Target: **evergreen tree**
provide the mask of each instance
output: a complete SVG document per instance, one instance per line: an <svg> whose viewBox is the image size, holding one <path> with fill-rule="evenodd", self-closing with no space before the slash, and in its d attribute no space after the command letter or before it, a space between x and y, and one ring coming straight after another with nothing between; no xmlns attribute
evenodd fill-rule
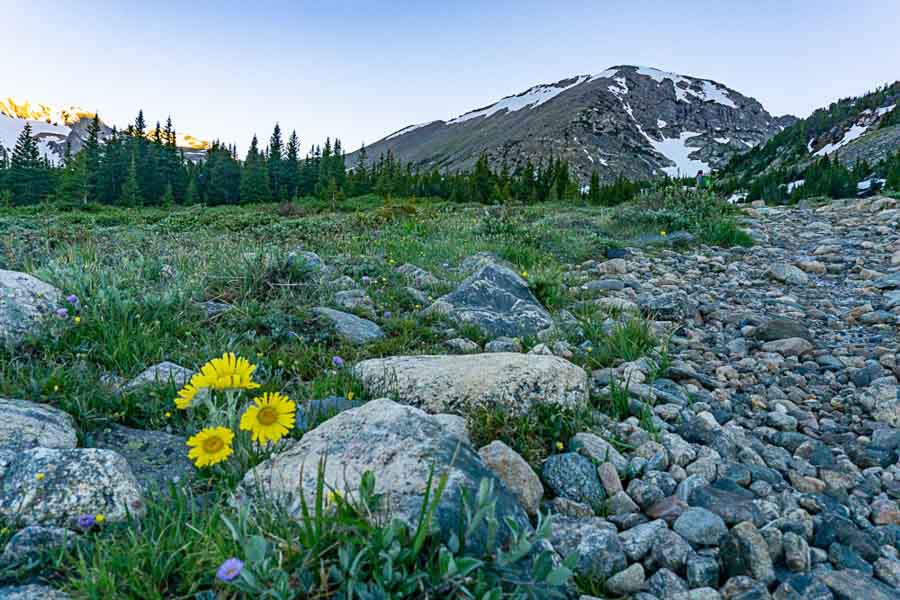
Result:
<svg viewBox="0 0 900 600"><path fill-rule="evenodd" d="M269 182L265 161L259 151L257 137L254 135L241 171L240 188L240 202L245 203L267 202L271 197L270 193Z"/></svg>
<svg viewBox="0 0 900 600"><path fill-rule="evenodd" d="M588 193L588 200L590 203L595 205L600 203L600 190L599 173L594 169L591 174Z"/></svg>
<svg viewBox="0 0 900 600"><path fill-rule="evenodd" d="M281 135L280 125L276 123L272 134L270 138L267 161L267 167L269 178L269 188L274 199L281 199L285 192L283 188L285 184L284 179L284 150Z"/></svg>
<svg viewBox="0 0 900 600"><path fill-rule="evenodd" d="M283 164L282 178L285 196L291 200L297 196L299 177L299 154L300 150L299 145L299 140L296 131L292 131L288 141L286 152L285 160Z"/></svg>
<svg viewBox="0 0 900 600"><path fill-rule="evenodd" d="M50 190L50 169L47 162L41 155L36 141L32 136L32 127L27 121L18 138L11 157L9 170L6 176L8 189L11 191L14 203L22 205L37 203L46 198Z"/></svg>
<svg viewBox="0 0 900 600"><path fill-rule="evenodd" d="M83 165L83 189L82 202L97 201L99 189L101 172L101 149L99 136L100 132L100 123L99 116L96 112L89 125L85 142L82 150L79 154L79 165Z"/></svg>
<svg viewBox="0 0 900 600"><path fill-rule="evenodd" d="M137 157L132 153L129 166L128 173L122 189L122 194L120 203L125 206L132 207L139 206L142 202L142 196L140 191L137 168Z"/></svg>

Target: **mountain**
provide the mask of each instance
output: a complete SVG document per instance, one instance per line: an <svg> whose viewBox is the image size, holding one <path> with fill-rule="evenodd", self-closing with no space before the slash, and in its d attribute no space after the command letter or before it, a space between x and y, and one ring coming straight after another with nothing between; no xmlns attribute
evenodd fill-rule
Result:
<svg viewBox="0 0 900 600"><path fill-rule="evenodd" d="M0 98L0 159L10 156L18 138L26 123L31 123L33 135L37 140L41 152L53 163L58 164L65 155L67 144L72 153L78 152L87 136L88 125L94 117L94 113L75 106L57 107L40 103L32 103L28 101L17 101L12 98ZM176 145L184 150L187 158L194 160L201 158L209 147L209 143L190 135L176 134ZM101 139L105 139L111 134L112 128L101 121L100 134Z"/></svg>
<svg viewBox="0 0 900 600"><path fill-rule="evenodd" d="M772 117L758 101L714 81L680 75L646 67L617 66L594 75L580 75L549 84L543 84L448 120L439 120L406 127L367 147L368 162L389 150L399 159L419 167L458 170L470 169L483 152L493 168L515 167L553 157L567 159L575 176L585 182L596 169L602 181L610 181L619 176L643 180L664 174L691 176L701 169L722 168L731 157L763 143L797 120L793 116ZM351 167L359 161L358 151L347 158Z"/></svg>
<svg viewBox="0 0 900 600"><path fill-rule="evenodd" d="M852 167L859 160L872 165L889 158L900 150L900 80L864 95L842 99L815 111L807 118L800 120L776 135L764 145L733 159L726 171L745 180L778 171L800 173L813 162L825 156L838 161L847 167Z"/></svg>

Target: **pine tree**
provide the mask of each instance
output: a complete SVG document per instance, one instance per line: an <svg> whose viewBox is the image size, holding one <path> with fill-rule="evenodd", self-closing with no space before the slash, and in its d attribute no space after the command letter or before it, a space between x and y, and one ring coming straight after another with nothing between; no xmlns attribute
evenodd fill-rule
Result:
<svg viewBox="0 0 900 600"><path fill-rule="evenodd" d="M600 203L600 190L599 173L594 169L591 174L588 195L588 200L590 203L595 205Z"/></svg>
<svg viewBox="0 0 900 600"><path fill-rule="evenodd" d="M281 135L280 125L276 122L273 132L271 136L268 150L267 167L269 178L269 187L273 198L277 199L281 199L284 194L284 169L283 165L284 157L284 150Z"/></svg>
<svg viewBox="0 0 900 600"><path fill-rule="evenodd" d="M100 123L99 116L96 112L87 130L87 138L79 155L82 161L83 169L83 192L82 201L85 205L90 201L97 201L100 180L101 150L99 135L100 131Z"/></svg>
<svg viewBox="0 0 900 600"><path fill-rule="evenodd" d="M139 206L142 202L137 171L137 157L132 153L127 176L123 185L121 199L120 203L125 206L132 207Z"/></svg>
<svg viewBox="0 0 900 600"><path fill-rule="evenodd" d="M49 192L51 183L49 166L46 160L42 158L36 141L32 136L32 127L27 121L18 138L11 157L9 171L6 176L8 187L12 193L13 201L17 204L33 204L45 199Z"/></svg>
<svg viewBox="0 0 900 600"><path fill-rule="evenodd" d="M292 131L288 141L285 160L283 166L282 178L284 187L285 195L288 199L293 199L297 196L299 177L299 151L300 153L299 140L296 131Z"/></svg>
<svg viewBox="0 0 900 600"><path fill-rule="evenodd" d="M240 188L240 202L245 203L267 202L270 198L269 180L265 163L258 149L258 141L256 136L254 135L241 171Z"/></svg>
<svg viewBox="0 0 900 600"><path fill-rule="evenodd" d="M184 198L184 204L190 206L196 204L198 201L198 194L197 187L196 178L192 176L189 180L185 193Z"/></svg>

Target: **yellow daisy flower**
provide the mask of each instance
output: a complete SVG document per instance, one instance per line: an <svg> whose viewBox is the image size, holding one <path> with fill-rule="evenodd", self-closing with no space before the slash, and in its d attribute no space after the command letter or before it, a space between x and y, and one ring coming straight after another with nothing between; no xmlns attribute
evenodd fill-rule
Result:
<svg viewBox="0 0 900 600"><path fill-rule="evenodd" d="M240 429L252 432L253 441L261 443L276 442L286 435L295 425L296 404L280 393L273 393L265 393L261 396L254 398L254 404L247 408L240 420Z"/></svg>
<svg viewBox="0 0 900 600"><path fill-rule="evenodd" d="M95 523L100 524L104 522L106 517L102 514L96 514L95 517Z"/></svg>
<svg viewBox="0 0 900 600"><path fill-rule="evenodd" d="M201 367L199 377L202 379L194 384L198 387L207 387L217 390L242 389L256 389L261 385L252 381L252 375L256 367L244 358L236 357L234 353L226 353L221 357L213 359Z"/></svg>
<svg viewBox="0 0 900 600"><path fill-rule="evenodd" d="M202 467L213 465L226 459L233 451L231 445L235 434L230 429L223 427L215 427L205 429L188 439L187 444L191 449L187 455L195 462L197 467Z"/></svg>
<svg viewBox="0 0 900 600"><path fill-rule="evenodd" d="M191 407L194 400L197 394L203 386L202 376L198 375L194 375L189 383L188 383L177 393L177 397L175 399L175 404L178 409L186 410Z"/></svg>

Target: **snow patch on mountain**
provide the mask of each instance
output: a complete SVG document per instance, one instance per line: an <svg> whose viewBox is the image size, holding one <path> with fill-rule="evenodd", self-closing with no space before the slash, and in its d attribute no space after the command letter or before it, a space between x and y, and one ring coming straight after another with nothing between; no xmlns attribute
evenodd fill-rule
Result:
<svg viewBox="0 0 900 600"><path fill-rule="evenodd" d="M649 142L658 153L664 156L676 165L661 168L669 177L682 177L693 176L698 170L709 171L709 165L703 161L690 158L690 154L698 149L687 145L687 140L704 134L700 132L685 131L680 134L678 138L664 138L660 140L656 140L645 134Z"/></svg>
<svg viewBox="0 0 900 600"><path fill-rule="evenodd" d="M827 144L813 154L820 157L830 154L862 136L870 128L866 126L854 124L847 130L841 140L837 142Z"/></svg>
<svg viewBox="0 0 900 600"><path fill-rule="evenodd" d="M415 130L432 124L439 121L430 121L424 123L411 125L396 132L388 136L384 139L388 140L405 134Z"/></svg>
<svg viewBox="0 0 900 600"><path fill-rule="evenodd" d="M679 101L690 103L689 96L705 101L711 101L732 108L737 108L736 104L731 100L726 89L708 80L699 80L649 67L639 67L636 72L649 77L658 83L662 83L666 79L671 80L674 86L676 97ZM691 87L697 83L701 86L702 90L698 91Z"/></svg>
<svg viewBox="0 0 900 600"><path fill-rule="evenodd" d="M535 86L518 95L506 97L487 107L466 113L447 122L449 124L455 124L481 117L487 117L502 111L514 112L526 108L534 108L547 102L563 92L588 80L590 76L584 75L575 78L574 83L561 86L557 84L551 85L541 85Z"/></svg>

